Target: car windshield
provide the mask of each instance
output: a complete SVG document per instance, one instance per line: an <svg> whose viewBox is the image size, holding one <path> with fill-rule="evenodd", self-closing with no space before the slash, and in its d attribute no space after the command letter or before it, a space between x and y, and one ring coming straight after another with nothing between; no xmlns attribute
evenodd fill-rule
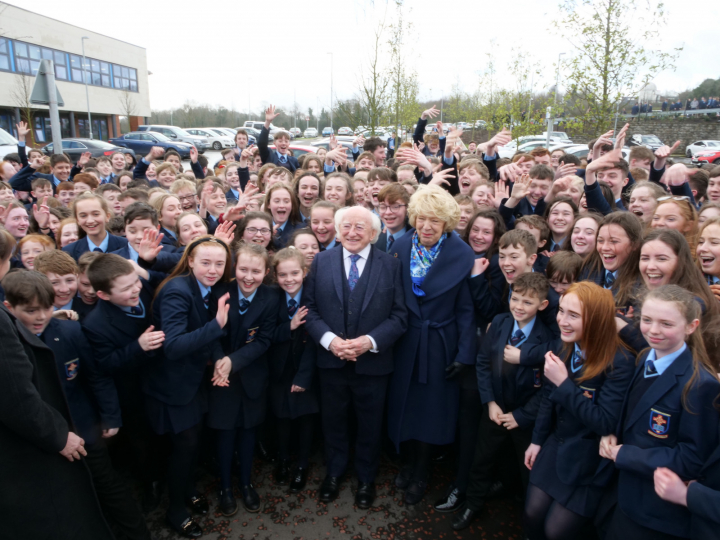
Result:
<svg viewBox="0 0 720 540"><path fill-rule="evenodd" d="M175 128L175 131L176 135L184 137L192 137L192 135L188 133L188 132L184 130L179 128Z"/></svg>
<svg viewBox="0 0 720 540"><path fill-rule="evenodd" d="M11 135L9 133L2 129L0 129L0 145L4 146L9 145L17 145L18 141Z"/></svg>

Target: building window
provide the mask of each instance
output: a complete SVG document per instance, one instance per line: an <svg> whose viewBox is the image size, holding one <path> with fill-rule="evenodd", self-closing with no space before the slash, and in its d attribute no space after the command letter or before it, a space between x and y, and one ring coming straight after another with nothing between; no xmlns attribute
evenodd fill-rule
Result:
<svg viewBox="0 0 720 540"><path fill-rule="evenodd" d="M15 42L15 57L16 71L22 73L27 74L36 75L40 64L40 61L44 59L53 61L55 68L55 77L59 80L68 80L68 73L65 54L48 48L28 44L20 42ZM2 59L0 59L0 70L2 67ZM0 56L2 53L2 47L0 44Z"/></svg>
<svg viewBox="0 0 720 540"><path fill-rule="evenodd" d="M128 90L134 92L138 92L137 79L137 72L135 69L117 65L113 65L114 84L115 88L119 89Z"/></svg>
<svg viewBox="0 0 720 540"><path fill-rule="evenodd" d="M4 38L0 38L0 70L11 71L10 54L9 46L9 41Z"/></svg>

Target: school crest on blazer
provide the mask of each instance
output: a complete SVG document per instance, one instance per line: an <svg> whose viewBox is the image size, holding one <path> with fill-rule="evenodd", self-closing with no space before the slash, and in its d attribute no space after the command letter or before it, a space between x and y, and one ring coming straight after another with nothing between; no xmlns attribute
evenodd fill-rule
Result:
<svg viewBox="0 0 720 540"><path fill-rule="evenodd" d="M671 415L652 408L650 412L649 428L648 433L659 438L667 438L670 425Z"/></svg>
<svg viewBox="0 0 720 540"><path fill-rule="evenodd" d="M249 328L247 332L246 343L250 343L254 341L256 335L259 329L259 327L255 327L253 328Z"/></svg>
<svg viewBox="0 0 720 540"><path fill-rule="evenodd" d="M596 389L582 386L580 386L580 388L583 392L583 396L589 399L593 402L595 401Z"/></svg>
<svg viewBox="0 0 720 540"><path fill-rule="evenodd" d="M64 364L65 373L67 380L73 380L77 377L79 368L79 357L69 361Z"/></svg>

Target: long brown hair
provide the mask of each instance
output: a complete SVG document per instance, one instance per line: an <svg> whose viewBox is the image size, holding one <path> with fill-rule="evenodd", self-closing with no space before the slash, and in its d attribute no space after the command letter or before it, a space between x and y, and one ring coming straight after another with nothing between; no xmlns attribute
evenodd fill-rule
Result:
<svg viewBox="0 0 720 540"><path fill-rule="evenodd" d="M632 300L637 283L640 278L639 269L640 245L643 235L643 225L635 215L626 211L619 211L608 214L601 222L596 237L596 249L586 260L581 275L588 269L591 274L604 273L605 269L600 255L597 249L597 237L604 226L617 225L622 228L629 239L631 244L629 253L625 261L618 269L617 278L614 283L612 289L615 298L615 302L618 307L626 307Z"/></svg>
<svg viewBox="0 0 720 540"><path fill-rule="evenodd" d="M233 267L231 254L229 248L225 243L210 235L203 235L192 241L185 249L181 259L167 278L164 279L155 292L156 299L163 287L171 280L177 277L186 276L190 275L192 271L189 264L189 259L194 258L198 248L202 246L214 246L221 247L226 252L226 261L223 276L220 282L225 282L230 281Z"/></svg>
<svg viewBox="0 0 720 540"><path fill-rule="evenodd" d="M651 299L672 303L676 306L688 324L701 317L701 307L696 297L690 292L677 285L666 285L649 292L645 297L644 301ZM697 330L686 338L688 348L692 354L693 362L693 372L692 376L685 386L682 393L682 402L684 407L688 412L692 413L688 406L687 397L691 389L699 380L701 371L705 371L718 381L717 370L717 365L710 360L701 333Z"/></svg>
<svg viewBox="0 0 720 540"><path fill-rule="evenodd" d="M577 380L580 382L591 379L611 368L618 348L624 346L618 334L615 319L615 303L611 292L591 282L583 281L572 284L563 296L575 294L581 303L583 327L579 346L585 355L583 375ZM571 357L574 349L573 345L565 343L564 349L566 356L566 361Z"/></svg>

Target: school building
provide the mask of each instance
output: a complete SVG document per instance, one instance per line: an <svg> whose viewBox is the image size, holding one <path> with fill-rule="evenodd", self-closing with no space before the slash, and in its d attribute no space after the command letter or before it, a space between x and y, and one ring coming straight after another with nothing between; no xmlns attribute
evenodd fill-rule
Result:
<svg viewBox="0 0 720 540"><path fill-rule="evenodd" d="M148 83L147 56L144 48L115 39L14 6L0 2L0 127L16 136L15 123L25 119L26 110L32 110L33 125L32 129L36 144L43 145L51 141L51 125L47 106L29 104L29 99L41 59L51 59L54 63L56 83L65 105L59 108L62 137L89 137L88 100L91 114L93 138L105 140L120 135L120 117L128 116L131 129L135 129L151 114ZM84 40L85 62L83 67L82 37L88 37Z"/></svg>

